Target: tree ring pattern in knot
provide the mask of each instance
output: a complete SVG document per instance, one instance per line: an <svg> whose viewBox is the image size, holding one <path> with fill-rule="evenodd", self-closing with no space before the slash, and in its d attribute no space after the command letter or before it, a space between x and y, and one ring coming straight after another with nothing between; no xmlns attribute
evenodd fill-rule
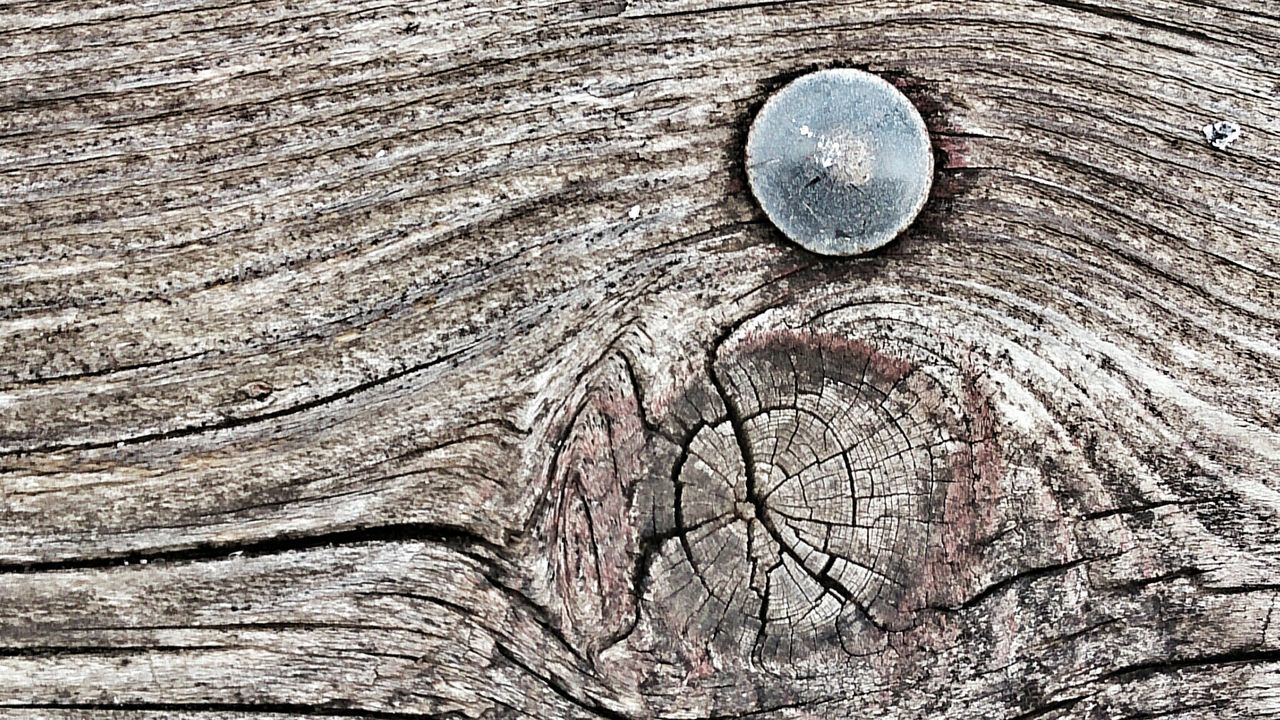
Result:
<svg viewBox="0 0 1280 720"><path fill-rule="evenodd" d="M717 359L710 378L721 403L707 402L702 421L693 426L673 470L674 529L656 568L670 591L654 598L669 629L692 644L702 641L763 659L790 662L840 646L850 655L865 652L867 637L903 626L905 619L899 604L914 583L913 570L922 570L936 510L949 472L950 434L935 412L941 393L926 375L865 345L826 337L777 333L744 341Z"/></svg>

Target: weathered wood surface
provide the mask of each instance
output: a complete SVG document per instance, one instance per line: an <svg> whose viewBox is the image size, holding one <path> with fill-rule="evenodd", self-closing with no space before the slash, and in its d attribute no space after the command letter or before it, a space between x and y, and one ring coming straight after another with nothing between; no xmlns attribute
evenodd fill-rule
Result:
<svg viewBox="0 0 1280 720"><path fill-rule="evenodd" d="M953 2L458 2L20 2L0 8L0 717L825 718L1280 717L1280 222L1280 11L1269 0L957 0ZM844 262L810 256L781 241L745 191L740 151L752 110L789 76L822 66L863 66L894 79L924 110L939 152L934 197L916 227L881 253ZM1199 127L1226 118L1246 131L1226 152L1207 146Z"/></svg>

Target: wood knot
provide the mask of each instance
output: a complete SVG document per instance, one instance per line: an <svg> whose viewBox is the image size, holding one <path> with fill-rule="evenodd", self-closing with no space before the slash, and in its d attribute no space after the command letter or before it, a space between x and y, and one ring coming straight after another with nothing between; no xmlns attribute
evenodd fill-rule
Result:
<svg viewBox="0 0 1280 720"><path fill-rule="evenodd" d="M956 461L958 427L939 409L957 404L929 374L867 345L824 335L773 332L750 337L718 352L709 370L708 385L692 387L678 405L692 409L671 472L670 517L654 520L659 546L653 564L650 599L654 616L670 637L750 657L765 664L786 664L840 650L849 655L865 654L888 633L911 625L907 606L928 570L948 482L970 464Z"/></svg>

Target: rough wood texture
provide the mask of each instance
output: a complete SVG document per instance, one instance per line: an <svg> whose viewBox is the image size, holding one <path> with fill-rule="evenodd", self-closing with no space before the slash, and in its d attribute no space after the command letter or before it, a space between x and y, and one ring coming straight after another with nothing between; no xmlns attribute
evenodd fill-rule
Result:
<svg viewBox="0 0 1280 720"><path fill-rule="evenodd" d="M390 3L373 1L50 3L23 0L0 8L0 717L11 718L845 718L1252 718L1280 715L1280 258L1280 13L1267 0L972 0L876 3L648 1ZM813 257L783 242L745 192L741 162L745 126L768 93L799 72L828 66L863 66L893 79L925 112L939 155L934 197L913 230L875 256L843 261ZM1208 146L1199 128L1217 119L1239 122L1246 134L1225 152Z"/></svg>

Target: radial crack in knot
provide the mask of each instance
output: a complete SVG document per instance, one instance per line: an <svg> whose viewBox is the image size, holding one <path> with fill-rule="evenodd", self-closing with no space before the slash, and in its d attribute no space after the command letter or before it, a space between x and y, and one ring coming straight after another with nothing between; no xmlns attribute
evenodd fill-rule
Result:
<svg viewBox="0 0 1280 720"><path fill-rule="evenodd" d="M851 656L868 652L874 637L908 626L910 619L898 604L913 583L914 562L926 553L952 467L953 430L933 412L946 393L927 375L864 344L818 335L774 333L750 338L718 352L709 375L720 402L708 403L703 417L683 446L673 472L673 533L654 565L656 614L677 637L698 640L769 663L789 662L840 647Z"/></svg>

